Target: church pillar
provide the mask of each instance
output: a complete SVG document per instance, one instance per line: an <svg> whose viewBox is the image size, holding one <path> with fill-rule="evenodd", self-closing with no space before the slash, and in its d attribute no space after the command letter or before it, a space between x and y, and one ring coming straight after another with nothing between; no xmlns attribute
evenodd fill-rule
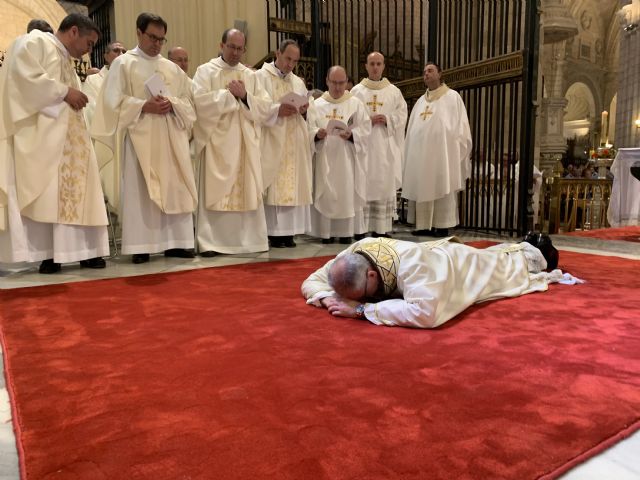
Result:
<svg viewBox="0 0 640 480"><path fill-rule="evenodd" d="M544 79L544 86L540 109L541 126L540 133L540 168L546 177L554 176L554 171L558 171L558 164L567 148L563 133L564 112L567 102L563 95L564 91L566 56L566 40L578 34L578 26L566 7L561 0L542 0L543 59L541 63Z"/></svg>
<svg viewBox="0 0 640 480"><path fill-rule="evenodd" d="M640 0L621 0L623 6L619 13L622 31L620 38L620 48L616 121L615 142L616 148L625 147L640 147L640 107Z"/></svg>

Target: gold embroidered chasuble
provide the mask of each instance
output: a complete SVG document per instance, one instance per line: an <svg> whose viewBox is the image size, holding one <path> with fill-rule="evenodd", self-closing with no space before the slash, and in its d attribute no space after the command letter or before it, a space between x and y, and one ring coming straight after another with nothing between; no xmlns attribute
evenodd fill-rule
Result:
<svg viewBox="0 0 640 480"><path fill-rule="evenodd" d="M105 80L101 95L98 99L91 129L92 136L115 151L122 148L121 142L129 136L142 172L150 199L166 214L193 213L197 204L197 194L189 146L190 133L195 117L190 88L190 80L177 65L161 56L149 57L137 47L115 59ZM142 113L142 107L150 96L144 83L156 73L160 76L168 92L166 96L172 104L173 111L165 115Z"/></svg>
<svg viewBox="0 0 640 480"><path fill-rule="evenodd" d="M263 186L260 147L261 125L268 118L271 101L256 81L255 74L241 63L231 67L220 56L198 67L193 79L193 96L197 114L197 121L194 127L195 155L200 159L201 171L200 188L204 188L205 207L209 210L235 212L252 211L262 207ZM246 104L232 95L226 87L233 80L243 80L247 93Z"/></svg>
<svg viewBox="0 0 640 480"><path fill-rule="evenodd" d="M397 189L401 188L402 176L402 167L404 151L405 129L408 114L407 105L399 89L385 78L379 81L375 81L365 78L351 89L351 93L362 101L370 116L380 114L385 115L386 125L378 124L372 127L367 146L367 201L378 201L395 199Z"/></svg>
<svg viewBox="0 0 640 480"><path fill-rule="evenodd" d="M279 99L289 92L294 92L300 95L307 96L307 90L303 81L291 72L282 78L278 70L273 64L265 63L256 74L256 78L262 88L269 96L273 103L270 112L270 116L263 128L261 144L263 180L266 190L265 203L269 205L292 206L309 205L312 201L311 153L309 145L310 141L307 124L302 115L298 114L287 117L278 118L277 113L280 106Z"/></svg>
<svg viewBox="0 0 640 480"><path fill-rule="evenodd" d="M529 265L525 252L529 247L525 244L502 244L483 249L477 249L463 244L454 236L430 242L418 243L385 238L365 239L355 243L342 252L337 257L356 252L367 257L379 273L383 286L383 299L375 303L366 303L365 316L371 322L378 325L392 326L396 325L417 328L434 328L446 322L475 303L500 298L513 297L547 289L549 281L557 281L544 272L536 273ZM309 304L320 306L319 300L334 293L328 282L328 272L335 259L330 261L307 278L302 285L302 293Z"/></svg>
<svg viewBox="0 0 640 480"><path fill-rule="evenodd" d="M67 50L54 35L34 30L29 34L19 37L10 48L6 61L0 72L0 97L2 101L2 115L0 119L0 218L0 228L6 227L7 187L6 162L14 162L18 206L22 215L38 222L88 226L102 226L107 224L107 220L97 163L82 111L75 111L62 100L70 87L80 90L81 86Z"/></svg>

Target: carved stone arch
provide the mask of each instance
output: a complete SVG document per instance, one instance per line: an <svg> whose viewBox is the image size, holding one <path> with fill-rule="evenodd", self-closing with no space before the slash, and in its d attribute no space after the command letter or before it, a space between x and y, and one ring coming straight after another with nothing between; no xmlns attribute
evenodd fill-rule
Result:
<svg viewBox="0 0 640 480"><path fill-rule="evenodd" d="M565 93L565 98L568 102L565 111L565 121L569 121L589 119L592 121L597 117L598 112L593 90L586 84L582 82L574 82L569 87Z"/></svg>
<svg viewBox="0 0 640 480"><path fill-rule="evenodd" d="M0 50L6 50L16 37L26 33L26 28L29 21L34 18L41 18L49 22L53 29L56 30L62 20L66 15L65 10L54 0L0 0L0 25L2 25L2 29L0 29Z"/></svg>
<svg viewBox="0 0 640 480"><path fill-rule="evenodd" d="M572 75L570 71L566 82L567 88L563 95L567 99L567 93L574 84L584 84L590 93L594 103L594 115L598 116L603 109L604 104L600 90L596 83L596 79L589 76L583 73L579 73Z"/></svg>

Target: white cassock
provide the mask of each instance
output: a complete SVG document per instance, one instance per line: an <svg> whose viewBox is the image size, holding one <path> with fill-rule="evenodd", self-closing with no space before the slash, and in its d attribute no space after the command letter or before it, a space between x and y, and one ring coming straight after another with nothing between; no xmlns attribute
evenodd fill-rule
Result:
<svg viewBox="0 0 640 480"><path fill-rule="evenodd" d="M447 228L456 226L459 222L457 203L457 193L465 188L465 183L471 172L470 159L472 144L471 134L466 110L460 95L443 84L432 92L428 90L416 103L412 110L406 135L402 190L402 197L416 202L416 229Z"/></svg>
<svg viewBox="0 0 640 480"><path fill-rule="evenodd" d="M357 252L365 256L375 266L383 285L379 296L385 300L365 304L365 318L376 325L397 326L420 328L434 328L451 319L475 303L501 298L518 296L534 292L547 290L548 284L563 279L560 269L549 273L542 271L548 266L540 251L528 243L506 244L496 245L483 250L462 244L456 237L448 237L437 241L419 243L383 238L367 238L355 243L337 256L337 259L347 252ZM330 260L321 268L309 276L302 285L302 293L308 303L320 307L320 300L334 293L328 282L328 272L334 260Z"/></svg>
<svg viewBox="0 0 640 480"><path fill-rule="evenodd" d="M93 142L100 171L100 176L104 193L106 198L113 209L119 210L120 185L120 160L115 159L113 151L101 142ZM91 128L97 100L103 84L108 72L108 66L104 65L98 73L87 76L82 85L82 90L87 96L89 101L84 110L87 125Z"/></svg>
<svg viewBox="0 0 640 480"><path fill-rule="evenodd" d="M268 247L267 231L262 197L263 191L260 146L260 126L266 119L272 102L257 83L253 72L242 64L230 66L220 56L198 67L193 80L193 94L198 118L194 128L195 153L200 166L199 185L199 203L197 219L197 244L200 252L210 251L232 254L266 251ZM243 80L247 93L247 104L234 97L226 87L233 80Z"/></svg>
<svg viewBox="0 0 640 480"><path fill-rule="evenodd" d="M401 187L402 177L402 158L404 154L405 127L407 120L407 105L399 89L385 78L380 81L365 79L351 89L351 93L363 102L370 116L378 114L386 115L386 126L378 124L372 127L367 146L367 203L364 211L367 231L385 233L392 230L393 220L397 214L396 191Z"/></svg>
<svg viewBox="0 0 640 480"><path fill-rule="evenodd" d="M115 151L119 148L122 161L121 196L122 254L154 253L173 248L193 248L194 244L192 212L196 209L197 195L189 147L189 139L195 113L191 99L190 80L177 65L159 55L150 57L137 47L114 59L98 100L92 126L92 137L110 146ZM144 84L156 73L161 77L173 109L171 113L165 115L142 113L143 104L151 97Z"/></svg>
<svg viewBox="0 0 640 480"><path fill-rule="evenodd" d="M0 74L0 94L2 109L0 120L0 262L12 263L41 261L49 258L58 264L109 255L106 213L96 159L82 111L75 111L63 100L70 87L81 90L80 81L73 67L72 59L64 46L54 35L36 30L20 37L10 47Z"/></svg>
<svg viewBox="0 0 640 480"><path fill-rule="evenodd" d="M320 238L341 237L350 237L356 234L366 233L363 209L366 202L366 144L372 126L363 103L348 92L339 99L333 99L326 91L322 96L314 101L310 106L308 113L310 136L314 153L314 203L311 209L311 226L310 235ZM314 141L315 136L320 128L325 128L332 118L351 125L352 140L345 140L337 135L328 135L322 140Z"/></svg>
<svg viewBox="0 0 640 480"><path fill-rule="evenodd" d="M255 73L257 81L273 102L267 120L262 129L262 141L261 145L263 180L263 184L266 189L264 204L268 235L277 236L290 236L304 233L310 229L309 216L309 206L312 202L312 173L309 134L306 121L300 114L278 118L279 99L291 91L306 97L307 91L304 81L291 72L283 76L273 63L265 63L260 70Z"/></svg>

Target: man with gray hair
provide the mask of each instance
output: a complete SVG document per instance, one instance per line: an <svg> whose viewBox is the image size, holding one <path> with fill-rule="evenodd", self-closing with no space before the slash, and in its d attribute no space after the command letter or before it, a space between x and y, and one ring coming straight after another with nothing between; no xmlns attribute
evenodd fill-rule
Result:
<svg viewBox="0 0 640 480"><path fill-rule="evenodd" d="M367 238L352 245L307 278L302 285L302 292L308 304L325 308L334 316L365 319L377 325L436 328L476 303L499 298L514 297L534 292L547 290L548 284L573 278L557 269L557 252L551 245L547 235L526 236L522 243L495 245L484 250L463 244L454 236L431 242L417 243L386 238ZM546 257L536 245L539 240L546 244ZM545 269L554 270L548 274Z"/></svg>
<svg viewBox="0 0 640 480"><path fill-rule="evenodd" d="M178 65L184 72L188 74L189 62L189 56L187 50L179 46L177 46L170 49L167 54L168 59Z"/></svg>

